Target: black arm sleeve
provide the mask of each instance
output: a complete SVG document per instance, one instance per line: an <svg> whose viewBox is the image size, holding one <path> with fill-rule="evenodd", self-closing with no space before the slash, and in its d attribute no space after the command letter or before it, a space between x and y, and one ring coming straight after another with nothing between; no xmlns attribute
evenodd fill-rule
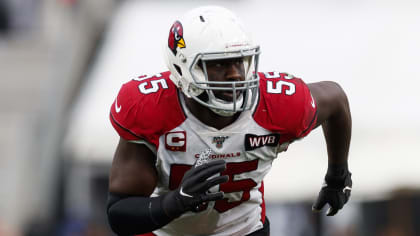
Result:
<svg viewBox="0 0 420 236"><path fill-rule="evenodd" d="M108 220L111 227L114 232L119 235L130 235L147 233L162 227L174 219L166 215L161 206L162 197L152 197L130 196L124 196L113 193L109 193L107 207Z"/></svg>

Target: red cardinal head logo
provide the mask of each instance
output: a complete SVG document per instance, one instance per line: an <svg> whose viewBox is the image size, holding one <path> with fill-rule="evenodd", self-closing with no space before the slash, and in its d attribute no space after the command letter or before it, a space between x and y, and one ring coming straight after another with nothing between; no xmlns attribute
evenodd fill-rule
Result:
<svg viewBox="0 0 420 236"><path fill-rule="evenodd" d="M183 37L183 28L181 22L177 21L172 25L172 26L169 33L168 43L168 47L169 47L175 56L177 53L177 48L185 48L186 46Z"/></svg>

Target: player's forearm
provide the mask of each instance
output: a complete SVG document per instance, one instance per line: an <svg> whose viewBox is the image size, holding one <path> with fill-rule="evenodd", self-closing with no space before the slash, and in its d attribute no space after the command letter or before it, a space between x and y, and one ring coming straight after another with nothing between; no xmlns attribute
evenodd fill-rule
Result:
<svg viewBox="0 0 420 236"><path fill-rule="evenodd" d="M334 111L322 125L323 130L327 146L328 156L328 164L333 166L338 165L347 165L348 156L350 144L351 136L352 123L350 110L348 101L346 96L343 90L340 87L339 90L336 102L338 103Z"/></svg>
<svg viewBox="0 0 420 236"><path fill-rule="evenodd" d="M164 226L173 220L173 218L169 217L165 214L161 205L161 197L150 198L148 197L132 196L128 197L110 193L108 200L108 209L107 211L109 223L113 231L119 235L130 235L148 233L160 228Z"/></svg>

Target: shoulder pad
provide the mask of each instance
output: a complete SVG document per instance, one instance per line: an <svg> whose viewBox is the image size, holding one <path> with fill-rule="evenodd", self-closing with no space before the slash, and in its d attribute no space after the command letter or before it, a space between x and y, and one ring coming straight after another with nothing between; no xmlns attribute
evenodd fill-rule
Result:
<svg viewBox="0 0 420 236"><path fill-rule="evenodd" d="M259 73L260 81L260 92L258 104L255 110L253 117L256 122L264 128L274 132L278 132L284 135L290 136L290 139L295 139L303 137L309 133L316 123L316 105L306 84L300 79L286 73L272 72L267 73Z"/></svg>
<svg viewBox="0 0 420 236"><path fill-rule="evenodd" d="M159 136L177 126L185 120L185 116L180 105L178 95L178 91L176 87L169 78L170 72L166 72L152 76L141 76L123 84L118 94L111 107L110 116L111 123L122 138L129 140L135 140L144 139L157 146Z"/></svg>

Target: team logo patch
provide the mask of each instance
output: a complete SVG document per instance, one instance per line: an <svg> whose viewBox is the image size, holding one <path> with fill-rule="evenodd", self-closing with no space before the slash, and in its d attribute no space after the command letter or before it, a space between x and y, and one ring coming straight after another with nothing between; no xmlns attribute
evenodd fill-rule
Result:
<svg viewBox="0 0 420 236"><path fill-rule="evenodd" d="M225 140L229 138L229 136L215 136L217 137L213 137L212 143L215 143L217 148L219 148L219 149L223 147L223 142L224 144Z"/></svg>
<svg viewBox="0 0 420 236"><path fill-rule="evenodd" d="M246 134L245 137L245 150L248 151L265 146L270 146L275 147L278 145L280 138L280 134L272 134L257 136L259 135L250 134Z"/></svg>
<svg viewBox="0 0 420 236"><path fill-rule="evenodd" d="M184 131L177 131L173 132L169 132L165 134L165 148L168 150L173 151L177 151L186 152L186 132Z"/></svg>
<svg viewBox="0 0 420 236"><path fill-rule="evenodd" d="M180 21L176 21L172 26L169 33L168 44L168 46L176 57L177 54L177 48L185 48L186 46L183 36L183 27Z"/></svg>

